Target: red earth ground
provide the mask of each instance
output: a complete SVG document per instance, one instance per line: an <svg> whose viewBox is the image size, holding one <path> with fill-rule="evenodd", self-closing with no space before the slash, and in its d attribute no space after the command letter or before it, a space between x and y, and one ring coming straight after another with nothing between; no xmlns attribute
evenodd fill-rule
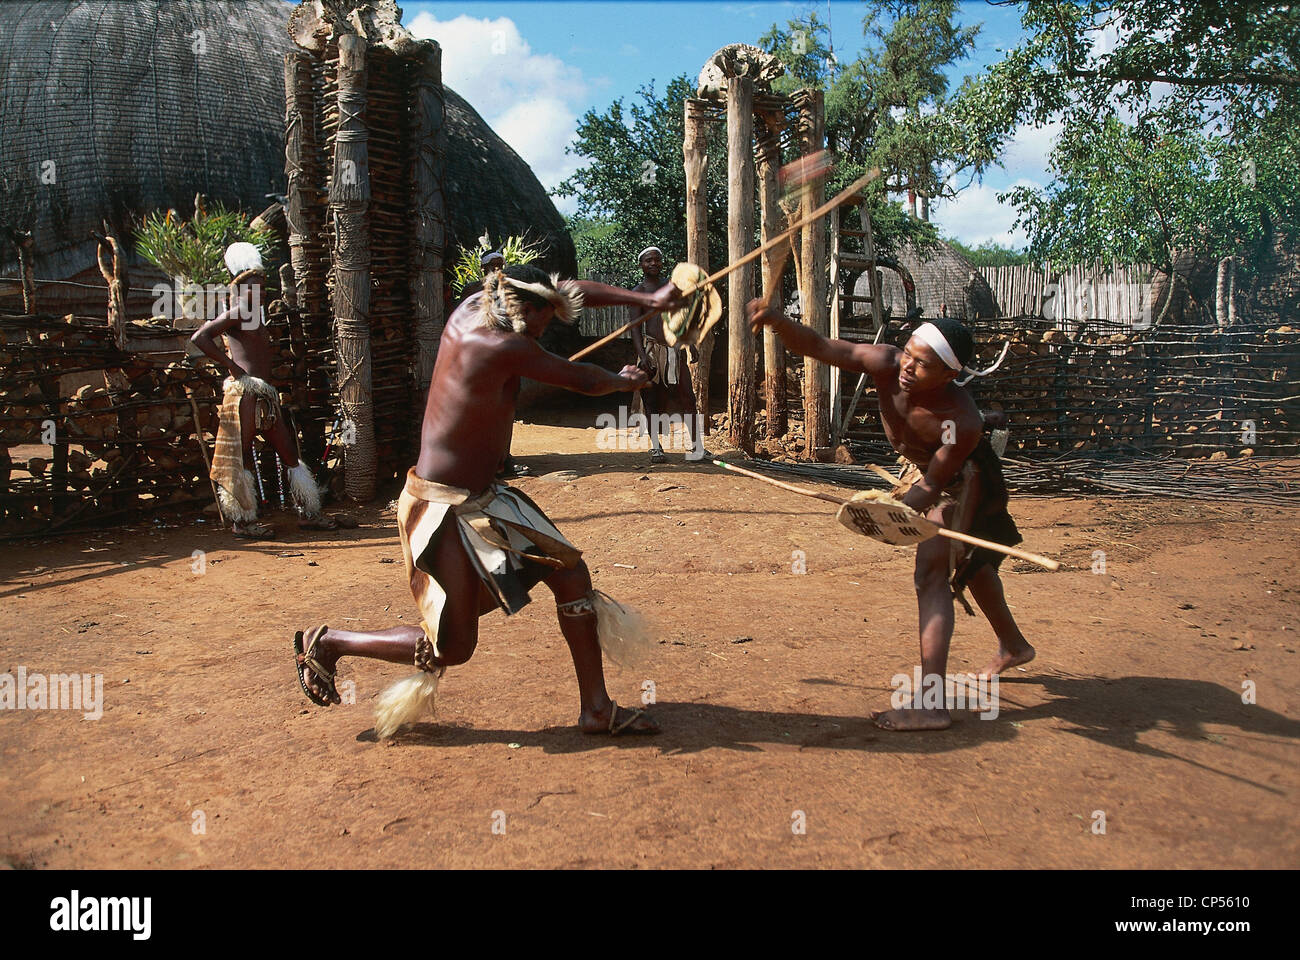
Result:
<svg viewBox="0 0 1300 960"><path fill-rule="evenodd" d="M652 616L662 636L651 665L608 677L612 696L637 705L652 685L660 737L612 740L579 734L574 674L544 586L518 616L485 616L476 657L443 679L437 720L377 743L371 729L374 696L407 670L378 662L343 661L339 678L355 683L355 704L318 709L299 692L289 647L293 631L317 624L374 628L413 621L391 509L380 504L353 512L361 527L329 534L298 532L289 516L273 515L279 542L240 543L211 523L175 520L5 547L0 557L0 672L103 674L103 717L90 721L74 710L0 710L0 861L12 867L1300 867L1296 820L1300 731L1296 509L1221 502L1013 498L1027 548L1067 562L1055 575L1015 560L1002 566L1010 605L1040 655L1004 679L996 720L962 711L948 732L900 735L874 729L866 715L890 704L890 678L918 663L911 552L859 537L835 523L831 507L699 464L649 467L642 451L596 451L594 430L520 425L514 449L539 475L519 482L583 551L600 588ZM995 646L988 624L958 612L951 671L982 667Z"/></svg>

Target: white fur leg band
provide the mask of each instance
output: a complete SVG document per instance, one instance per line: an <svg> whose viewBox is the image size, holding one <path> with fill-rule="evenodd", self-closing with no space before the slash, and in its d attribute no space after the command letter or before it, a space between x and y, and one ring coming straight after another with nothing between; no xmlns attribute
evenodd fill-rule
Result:
<svg viewBox="0 0 1300 960"><path fill-rule="evenodd" d="M595 615L597 620L597 638L603 654L612 662L622 668L634 667L646 661L656 643L649 624L640 613L615 601L601 591L593 590L577 600L557 605L557 611L561 616L576 617Z"/></svg>
<svg viewBox="0 0 1300 960"><path fill-rule="evenodd" d="M304 463L300 463L288 471L291 495L300 516L310 519L314 519L320 516L322 511L321 492L309 468Z"/></svg>
<svg viewBox="0 0 1300 960"><path fill-rule="evenodd" d="M389 738L405 725L415 723L434 715L436 696L439 680L439 673L422 671L390 685L379 697L376 703L375 730L377 737L381 740Z"/></svg>

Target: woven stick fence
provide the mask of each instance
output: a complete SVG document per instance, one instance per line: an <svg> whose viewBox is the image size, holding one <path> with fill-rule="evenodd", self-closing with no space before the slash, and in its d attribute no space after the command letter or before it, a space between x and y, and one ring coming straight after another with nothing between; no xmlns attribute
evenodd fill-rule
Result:
<svg viewBox="0 0 1300 960"><path fill-rule="evenodd" d="M1123 322L1095 321L1072 324L1069 331L1059 330L1053 320L1023 317L978 322L976 366L992 363L1005 340L1012 344L1005 365L988 379L973 381L969 387L982 409L1004 409L1012 423L1008 456L1038 460L1047 457L1109 455L1196 457L1291 457L1300 455L1300 329L1247 322L1225 329L1208 326L1166 326L1126 333ZM858 444L878 447L886 443L873 399L865 396L846 435ZM885 340L901 346L909 330L892 326Z"/></svg>
<svg viewBox="0 0 1300 960"><path fill-rule="evenodd" d="M126 521L162 507L201 506L213 500L196 433L209 445L215 435L218 374L181 362L184 334L175 335L176 351L162 354L138 354L118 347L114 331L99 317L0 314L0 525L0 537L30 535ZM175 333L169 329L133 323L128 333L162 339ZM15 462L12 447L39 444L53 448L48 459L43 451ZM195 424L191 395L199 408L199 423ZM277 328L288 332L282 315Z"/></svg>

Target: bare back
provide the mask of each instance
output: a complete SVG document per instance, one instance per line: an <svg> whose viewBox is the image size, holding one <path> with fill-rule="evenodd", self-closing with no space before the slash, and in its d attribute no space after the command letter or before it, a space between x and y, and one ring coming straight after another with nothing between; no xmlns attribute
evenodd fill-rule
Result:
<svg viewBox="0 0 1300 960"><path fill-rule="evenodd" d="M508 450L520 378L511 365L502 362L512 339L522 335L482 326L479 320L480 293L467 298L452 314L442 335L430 384L422 428L421 449L415 472L425 479L478 492L490 484Z"/></svg>

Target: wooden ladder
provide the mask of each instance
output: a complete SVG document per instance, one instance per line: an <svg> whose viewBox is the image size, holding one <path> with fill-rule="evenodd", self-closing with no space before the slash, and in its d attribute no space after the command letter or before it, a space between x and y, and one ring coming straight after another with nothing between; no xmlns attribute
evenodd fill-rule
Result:
<svg viewBox="0 0 1300 960"><path fill-rule="evenodd" d="M850 340L879 342L885 327L881 303L881 280L876 255L873 230L868 205L865 199L859 206L861 230L845 230L840 223L840 210L834 211L830 219L830 287L833 292L830 316L830 337ZM841 370L833 365L830 370L830 395L833 399L830 446L832 450L837 448L850 423L854 411L866 384L866 373L860 376L847 409L843 404ZM862 325L853 321L853 304L866 302L870 304L871 329L867 329ZM856 278L863 272L868 273L869 295L865 297L855 294ZM845 238L861 239L861 250L845 249ZM843 282L847 287L847 292L840 289Z"/></svg>

